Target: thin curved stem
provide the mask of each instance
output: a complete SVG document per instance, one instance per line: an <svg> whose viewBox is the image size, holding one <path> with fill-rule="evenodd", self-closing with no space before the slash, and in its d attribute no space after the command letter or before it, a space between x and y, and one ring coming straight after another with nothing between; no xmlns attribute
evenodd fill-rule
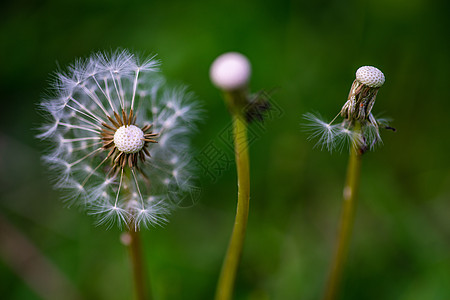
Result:
<svg viewBox="0 0 450 300"><path fill-rule="evenodd" d="M331 267L329 280L325 292L324 300L331 300L336 299L341 281L344 265L347 257L353 229L355 212L356 208L357 194L359 186L362 152L359 146L351 146L345 186L343 192L343 205L341 215L338 237L336 249ZM355 131L360 131L360 125L359 122L355 126Z"/></svg>
<svg viewBox="0 0 450 300"><path fill-rule="evenodd" d="M151 295L147 275L145 271L145 262L142 251L142 245L140 237L139 231L137 231L134 225L130 225L129 235L130 241L128 247L131 260L133 276L134 281L135 297L136 300L151 300Z"/></svg>
<svg viewBox="0 0 450 300"><path fill-rule="evenodd" d="M249 209L249 198L250 186L249 163L248 144L247 135L247 121L239 114L233 114L233 120L234 140L238 182L238 195L237 210L232 234L221 272L219 279L215 297L216 300L230 300L232 297L236 275L243 248L247 224Z"/></svg>

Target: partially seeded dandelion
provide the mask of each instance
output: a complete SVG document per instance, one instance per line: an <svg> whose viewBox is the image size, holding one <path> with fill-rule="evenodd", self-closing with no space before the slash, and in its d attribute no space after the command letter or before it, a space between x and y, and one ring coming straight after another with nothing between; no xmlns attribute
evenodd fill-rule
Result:
<svg viewBox="0 0 450 300"><path fill-rule="evenodd" d="M64 196L70 205L79 205L95 216L100 224L126 226L133 234L140 228L167 223L167 216L179 200L176 196L189 191L192 174L189 164L189 137L195 129L195 123L198 119L199 107L185 87L170 88L158 71L159 62L152 57L142 60L126 50L118 50L109 54L100 52L92 54L89 58L77 60L64 72L58 72L52 87L53 93L40 104L48 119L38 137L49 142L52 148L43 160L49 167L57 188L64 191Z"/></svg>
<svg viewBox="0 0 450 300"><path fill-rule="evenodd" d="M382 143L380 132L380 128L394 129L387 125L385 119L376 119L372 113L372 110L380 87L384 84L385 80L384 74L377 68L370 66L363 66L358 69L356 73L356 78L352 85L346 102L334 119L330 122L323 121L320 116L309 113L304 115L306 122L305 129L311 133L310 139L318 139L316 146L331 151L337 148L341 149L347 146L355 147L359 148L362 152L373 148L378 144ZM343 117L343 121L337 124L333 124L339 117Z"/></svg>
<svg viewBox="0 0 450 300"><path fill-rule="evenodd" d="M348 254L356 207L357 193L359 185L361 164L361 156L369 149L373 149L376 144L381 142L379 128L394 129L387 126L385 120L378 120L373 116L372 111L379 88L384 84L385 80L384 74L377 68L369 66L363 66L357 70L355 79L352 85L346 102L337 116L329 123L312 114L306 114L305 118L308 122L308 129L312 132L311 137L319 139L316 145L331 151L337 147L343 148L348 145L350 149L350 154L345 185L343 192L343 207L340 222L336 250L331 266L330 274L324 297L325 300L336 299L343 271L345 260ZM332 124L340 116L344 119L340 124Z"/></svg>

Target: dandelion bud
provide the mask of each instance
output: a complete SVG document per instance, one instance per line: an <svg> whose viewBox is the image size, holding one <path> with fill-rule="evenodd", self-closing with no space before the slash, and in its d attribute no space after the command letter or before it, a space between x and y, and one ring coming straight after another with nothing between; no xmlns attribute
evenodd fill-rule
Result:
<svg viewBox="0 0 450 300"><path fill-rule="evenodd" d="M210 77L214 85L221 89L225 91L231 91L240 89L245 88L248 83L250 76L251 72L251 68L249 60L243 55L239 53L235 52L230 52L222 55L217 58L213 63L210 69Z"/></svg>
<svg viewBox="0 0 450 300"><path fill-rule="evenodd" d="M384 84L385 80L384 74L378 69L374 67L370 66L363 66L358 69L356 73L356 79L363 84L369 86L369 87L378 88L382 86Z"/></svg>

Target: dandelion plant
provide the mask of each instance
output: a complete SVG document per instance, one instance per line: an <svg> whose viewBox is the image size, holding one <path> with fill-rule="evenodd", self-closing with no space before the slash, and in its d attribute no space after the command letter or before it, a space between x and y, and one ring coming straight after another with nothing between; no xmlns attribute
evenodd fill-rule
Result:
<svg viewBox="0 0 450 300"><path fill-rule="evenodd" d="M250 183L248 146L247 135L247 123L245 109L248 102L246 90L251 71L250 64L247 58L239 53L231 52L219 56L214 62L211 67L210 73L212 82L220 89L224 92L224 97L233 119L233 131L238 183L238 192L237 209L234 226L226 255L223 264L217 287L215 298L217 300L228 300L232 298L235 280L237 271L243 248L249 211Z"/></svg>
<svg viewBox="0 0 450 300"><path fill-rule="evenodd" d="M343 203L335 255L332 262L329 280L326 289L324 299L329 300L336 298L343 271L343 267L347 256L354 220L358 188L360 179L361 159L362 155L368 150L374 149L376 145L381 143L380 128L394 129L388 126L386 120L375 118L371 112L379 89L385 82L384 74L377 68L370 66L363 66L358 69L347 100L340 112L330 123L323 121L319 116L309 113L304 116L307 121L307 129L311 134L310 138L318 138L317 146L331 151L336 148L342 148L349 146L350 154L345 184L343 192ZM332 124L339 116L344 119L340 124Z"/></svg>
<svg viewBox="0 0 450 300"><path fill-rule="evenodd" d="M189 164L189 137L195 128L195 122L199 117L199 107L191 93L187 92L185 87L170 88L159 73L159 61L152 57L141 59L125 49L108 53L98 52L85 59L79 59L64 71L56 72L50 95L39 105L48 119L38 137L50 143L50 149L43 159L49 168L56 188L61 189L68 204L79 206L97 218L97 223L110 227L115 224L129 232L126 240L129 245L134 276L136 299L148 299L150 295L140 246L139 229L167 223L167 217L183 193L190 187L189 183L192 173Z"/></svg>

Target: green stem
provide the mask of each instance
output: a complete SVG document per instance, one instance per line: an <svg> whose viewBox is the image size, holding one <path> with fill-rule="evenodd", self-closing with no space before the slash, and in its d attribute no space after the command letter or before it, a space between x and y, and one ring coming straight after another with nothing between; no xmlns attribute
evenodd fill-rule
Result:
<svg viewBox="0 0 450 300"><path fill-rule="evenodd" d="M329 300L336 299L341 281L345 261L348 255L348 251L352 233L356 208L357 194L359 186L362 152L359 146L353 146L350 150L350 154L345 185L343 192L343 206L341 216L336 250L332 264L328 284L325 293L324 300ZM355 131L360 132L360 125L359 122L355 125Z"/></svg>
<svg viewBox="0 0 450 300"><path fill-rule="evenodd" d="M237 210L232 234L221 272L218 283L215 300L228 300L232 298L235 280L237 271L243 248L248 217L249 209L250 176L249 173L249 160L247 134L247 121L239 114L233 114L233 124L235 152L237 170L238 184L238 195Z"/></svg>
<svg viewBox="0 0 450 300"><path fill-rule="evenodd" d="M130 225L129 238L130 236L129 250L132 266L133 276L134 280L135 298L137 300L151 300L151 294L149 291L149 286L146 284L149 282L144 268L145 264L142 251L142 245L139 232L135 230L134 226Z"/></svg>

